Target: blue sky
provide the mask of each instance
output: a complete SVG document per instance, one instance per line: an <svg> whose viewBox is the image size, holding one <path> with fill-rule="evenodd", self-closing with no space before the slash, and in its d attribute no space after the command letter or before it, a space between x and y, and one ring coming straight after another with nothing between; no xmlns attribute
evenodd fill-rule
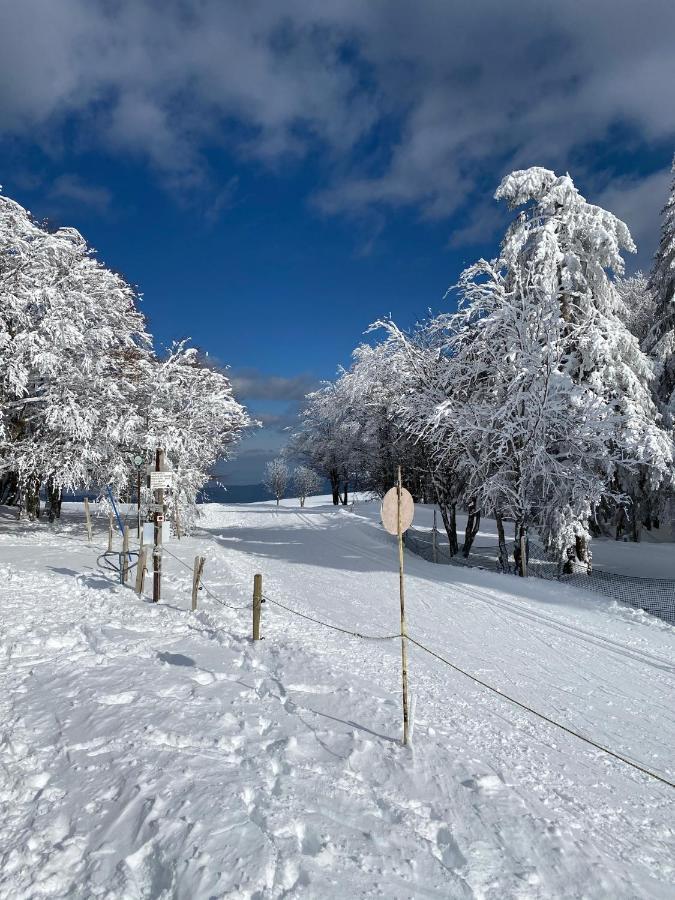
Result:
<svg viewBox="0 0 675 900"><path fill-rule="evenodd" d="M655 247L675 141L675 4L669 1L519 2L424 3L290 0L279 3L168 2L0 0L5 39L0 66L0 180L4 191L40 216L78 227L107 263L138 285L158 345L187 336L219 362L229 365L240 397L266 424L224 468L232 482L257 481L265 459L279 446L305 392L347 360L371 320L390 313L404 326L448 303L442 297L465 263L494 252L509 216L490 197L505 172L535 164L570 172L583 194L627 219L641 252L629 266L647 266Z"/></svg>

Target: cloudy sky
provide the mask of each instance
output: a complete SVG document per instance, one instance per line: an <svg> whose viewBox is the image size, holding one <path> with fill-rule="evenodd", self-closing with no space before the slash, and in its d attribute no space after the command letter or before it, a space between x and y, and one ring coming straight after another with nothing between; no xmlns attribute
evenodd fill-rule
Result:
<svg viewBox="0 0 675 900"><path fill-rule="evenodd" d="M509 217L490 197L505 172L534 164L569 172L585 196L626 218L640 249L630 268L650 266L675 143L675 3L671 0L430 0L414 3L409 0L278 0L0 0L0 184L38 216L80 228L105 261L139 286L152 331L160 344L185 335L232 369L235 384L266 426L247 443L239 463L226 468L233 481L256 481L264 459L279 446L303 394L345 362L371 320L390 312L404 325L449 303L442 298L465 264L494 252Z"/></svg>

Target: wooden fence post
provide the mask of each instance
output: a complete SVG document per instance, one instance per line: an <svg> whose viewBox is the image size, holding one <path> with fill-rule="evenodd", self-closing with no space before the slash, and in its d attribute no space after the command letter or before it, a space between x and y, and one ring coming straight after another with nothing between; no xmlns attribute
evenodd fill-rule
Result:
<svg viewBox="0 0 675 900"><path fill-rule="evenodd" d="M260 640L260 625L261 615L262 593L262 574L254 574L254 580L253 603L253 641Z"/></svg>
<svg viewBox="0 0 675 900"><path fill-rule="evenodd" d="M144 589L145 574L147 565L147 551L145 548L141 548L139 552L137 567L135 589L137 595L142 596Z"/></svg>
<svg viewBox="0 0 675 900"><path fill-rule="evenodd" d="M129 526L125 524L123 538L123 548L122 552L123 556L122 563L122 582L126 584L128 578L129 566Z"/></svg>
<svg viewBox="0 0 675 900"><path fill-rule="evenodd" d="M88 498L84 497L84 506L86 525L88 536L88 540L90 544L92 541L92 528L90 511Z"/></svg>
<svg viewBox="0 0 675 900"><path fill-rule="evenodd" d="M193 574L192 597L192 611L197 610L197 602L198 592L205 562L205 558L201 556L195 557Z"/></svg>

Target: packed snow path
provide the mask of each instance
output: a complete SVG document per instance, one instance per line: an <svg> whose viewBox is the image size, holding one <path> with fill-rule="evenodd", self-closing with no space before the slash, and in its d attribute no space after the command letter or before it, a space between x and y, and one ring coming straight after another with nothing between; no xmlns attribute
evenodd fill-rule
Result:
<svg viewBox="0 0 675 900"><path fill-rule="evenodd" d="M197 551L206 555L205 583L219 597L244 611L227 610L201 591L199 612L189 613L191 574L170 557L165 560L165 603L154 607L102 575L76 516L53 529L1 519L0 772L0 898L69 897L86 898L337 897L672 897L674 791L516 708L411 647L411 684L417 701L413 749L400 747L400 642L363 642L293 616L267 602L263 607L263 643L249 642L252 575L263 572L265 593L298 610L346 628L372 634L398 631L396 552L370 504L350 510L262 505L207 507L202 532L169 548L190 566ZM406 557L409 631L419 640L484 680L673 780L675 629L639 613L541 581L436 567L410 556Z"/></svg>

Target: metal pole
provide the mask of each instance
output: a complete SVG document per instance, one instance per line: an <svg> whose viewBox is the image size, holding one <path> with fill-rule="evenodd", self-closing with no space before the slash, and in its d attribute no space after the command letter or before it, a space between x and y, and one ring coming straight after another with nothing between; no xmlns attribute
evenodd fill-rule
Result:
<svg viewBox="0 0 675 900"><path fill-rule="evenodd" d="M137 503L138 507L137 512L137 537L140 542L141 530L141 472L139 467L137 474Z"/></svg>
<svg viewBox="0 0 675 900"><path fill-rule="evenodd" d="M153 602L158 602L161 598L161 562L162 532L164 517L164 492L163 488L159 488L154 491L155 510L154 513L154 537L153 560ZM159 449L156 451L155 472L161 472L163 468L164 454L163 450Z"/></svg>
<svg viewBox="0 0 675 900"><path fill-rule="evenodd" d="M398 501L398 525L399 575L400 601L401 641L403 711L403 745L407 746L409 742L408 688L407 641L407 631L405 618L403 552L402 513L401 509L402 487L401 467L399 465L398 470L397 497Z"/></svg>

